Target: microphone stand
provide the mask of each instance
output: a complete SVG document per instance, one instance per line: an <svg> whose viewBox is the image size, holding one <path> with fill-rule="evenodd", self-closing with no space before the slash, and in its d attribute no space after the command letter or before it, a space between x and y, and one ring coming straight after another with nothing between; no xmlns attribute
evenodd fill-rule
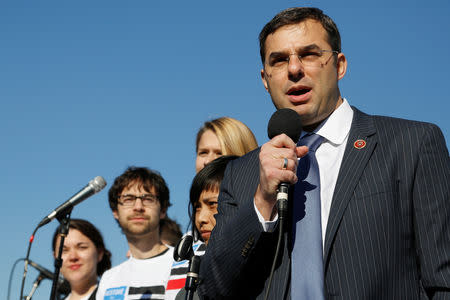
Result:
<svg viewBox="0 0 450 300"><path fill-rule="evenodd" d="M186 293L185 300L192 300L198 285L198 274L199 272L201 259L200 256L195 255L194 254L189 261L189 267L186 280L185 287Z"/></svg>
<svg viewBox="0 0 450 300"><path fill-rule="evenodd" d="M32 297L34 293L37 289L41 282L45 277L42 273L39 273L38 277L36 279L33 284L32 288L29 294L25 299L27 300L31 300Z"/></svg>
<svg viewBox="0 0 450 300"><path fill-rule="evenodd" d="M63 260L62 259L62 254L64 243L65 238L68 234L70 222L70 217L73 207L69 207L69 208L59 215L57 218L60 223L58 235L60 236L60 241L57 258L55 260L55 270L53 280L51 293L50 300L57 300L56 295L59 275Z"/></svg>

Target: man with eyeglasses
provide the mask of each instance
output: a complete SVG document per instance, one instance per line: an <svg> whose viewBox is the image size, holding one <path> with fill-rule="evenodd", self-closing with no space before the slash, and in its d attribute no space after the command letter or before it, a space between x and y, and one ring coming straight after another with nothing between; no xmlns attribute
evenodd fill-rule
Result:
<svg viewBox="0 0 450 300"><path fill-rule="evenodd" d="M450 204L449 199L450 163L448 151L441 130L433 124L368 115L351 106L340 94L338 82L346 74L347 60L341 49L340 34L334 22L318 8L291 8L278 13L262 30L259 37L262 63L261 79L276 108L291 108L301 117L303 132L299 140L293 141L283 134L274 137L260 148L230 163L221 186L216 224L201 264L199 293L206 299L431 299L450 299ZM280 222L277 206L277 189L282 182L290 184L287 218L289 222L281 233L280 251L272 272Z"/></svg>
<svg viewBox="0 0 450 300"><path fill-rule="evenodd" d="M109 204L114 216L127 240L131 255L128 260L104 273L100 281L96 299L101 300L126 299L164 299L165 287L170 274L170 270L173 260L173 249L163 244L160 237L160 227L166 215L167 210L170 205L169 198L169 190L163 178L158 172L140 167L129 167L123 174L116 178L113 185L108 192Z"/></svg>

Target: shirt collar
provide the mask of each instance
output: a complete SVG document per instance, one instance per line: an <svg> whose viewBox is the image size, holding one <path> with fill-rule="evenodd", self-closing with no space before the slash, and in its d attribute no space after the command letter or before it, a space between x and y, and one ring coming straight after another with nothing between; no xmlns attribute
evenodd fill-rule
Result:
<svg viewBox="0 0 450 300"><path fill-rule="evenodd" d="M330 142L334 144L339 145L343 143L348 135L350 131L351 126L353 117L353 111L350 106L347 100L343 97L343 103L327 118L316 128L313 132L323 137ZM302 136L308 133L304 132Z"/></svg>

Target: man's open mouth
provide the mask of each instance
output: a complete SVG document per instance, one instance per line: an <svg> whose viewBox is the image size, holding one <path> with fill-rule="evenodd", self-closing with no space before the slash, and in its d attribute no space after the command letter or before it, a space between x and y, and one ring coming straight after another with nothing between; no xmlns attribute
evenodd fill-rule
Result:
<svg viewBox="0 0 450 300"><path fill-rule="evenodd" d="M303 89L302 89L291 91L287 94L289 95L298 96L308 93L311 89L305 88Z"/></svg>

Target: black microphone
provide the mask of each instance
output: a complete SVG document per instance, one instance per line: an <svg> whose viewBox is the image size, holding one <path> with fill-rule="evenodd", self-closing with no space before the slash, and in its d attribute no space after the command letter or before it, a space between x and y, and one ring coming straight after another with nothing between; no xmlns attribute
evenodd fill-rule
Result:
<svg viewBox="0 0 450 300"><path fill-rule="evenodd" d="M185 297L186 300L192 300L198 284L198 275L200 268L200 264L201 260L200 256L194 255L194 252L192 246L194 240L192 235L186 235L179 241L175 247L173 256L175 261L189 260L188 271L185 284L185 288L186 292Z"/></svg>
<svg viewBox="0 0 450 300"><path fill-rule="evenodd" d="M106 181L101 176L97 176L92 180L81 190L64 203L58 207L51 213L47 216L39 223L38 228L48 223L55 218L59 216L59 214L64 213L67 209L71 208L89 197L103 189L106 185Z"/></svg>
<svg viewBox="0 0 450 300"><path fill-rule="evenodd" d="M296 143L301 135L302 129L302 123L300 117L297 112L291 109L287 108L283 108L278 110L274 112L269 121L268 126L268 136L271 140L274 137L283 133L289 137Z"/></svg>
<svg viewBox="0 0 450 300"><path fill-rule="evenodd" d="M284 133L296 143L297 143L302 131L302 123L300 117L297 112L291 109L287 108L283 108L276 111L271 117L268 124L268 137L271 139L280 134ZM284 218L287 211L287 205L289 184L285 182L280 183L277 193L278 209L280 218Z"/></svg>
<svg viewBox="0 0 450 300"><path fill-rule="evenodd" d="M190 235L186 235L178 242L174 249L173 257L175 261L179 262L183 260L189 260L194 254L192 246L193 242L193 237Z"/></svg>
<svg viewBox="0 0 450 300"><path fill-rule="evenodd" d="M47 279L53 280L55 274L44 267L35 262L28 260L28 263L41 273L40 274L40 275ZM70 293L70 285L67 280L66 281L63 277L59 277L58 280L58 289L59 293L61 293L67 295Z"/></svg>
<svg viewBox="0 0 450 300"><path fill-rule="evenodd" d="M300 136L302 129L302 125L300 117L293 109L284 108L276 111L269 120L268 127L268 137L271 139L278 135L284 133L296 143ZM267 299L269 294L272 280L280 248L284 228L284 224L287 216L288 208L288 197L289 183L281 182L279 185L277 193L277 203L279 222L279 230L277 244L267 287L264 299Z"/></svg>

